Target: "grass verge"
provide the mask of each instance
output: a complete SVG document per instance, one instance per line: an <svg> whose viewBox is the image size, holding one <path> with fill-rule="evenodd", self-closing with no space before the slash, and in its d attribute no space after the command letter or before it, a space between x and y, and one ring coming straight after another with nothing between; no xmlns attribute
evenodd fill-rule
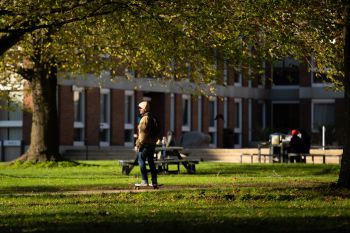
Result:
<svg viewBox="0 0 350 233"><path fill-rule="evenodd" d="M59 163L0 165L0 232L143 232L284 232L350 232L350 191L336 189L331 185L337 180L339 165L277 164L259 164L199 163L196 174L186 174L184 170L179 175L159 175L159 183L163 184L159 190L141 191L133 191L133 183L139 180L139 172L137 168L128 176L123 176L117 162L113 161L91 161L76 163Z"/></svg>

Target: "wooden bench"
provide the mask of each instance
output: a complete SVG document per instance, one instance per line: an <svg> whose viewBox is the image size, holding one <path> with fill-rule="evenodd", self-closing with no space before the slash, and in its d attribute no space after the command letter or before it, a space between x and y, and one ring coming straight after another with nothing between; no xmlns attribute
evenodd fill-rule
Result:
<svg viewBox="0 0 350 233"><path fill-rule="evenodd" d="M297 160L301 159L300 160L299 162L302 163L306 163L306 156L309 154L301 153L288 153L288 161L286 162L290 163L295 161L297 164Z"/></svg>
<svg viewBox="0 0 350 233"><path fill-rule="evenodd" d="M304 155L307 157L311 157L313 165L315 163L315 159L313 158L318 157L322 157L322 163L325 164L326 162L326 158L329 157L338 157L339 165L341 162L342 155L335 155L319 154L308 154Z"/></svg>
<svg viewBox="0 0 350 233"><path fill-rule="evenodd" d="M303 163L309 157L311 157L312 162L314 165L315 161L315 157L321 157L322 159L322 163L325 164L326 162L326 158L329 157L338 157L339 163L340 165L341 161L342 155L337 155L317 154L304 154L306 153L301 154L289 153L288 156L288 160L289 162L291 157L300 156L303 158L302 161ZM244 154L240 154L240 163L243 163L243 158L246 157L250 158L250 162L252 163L254 162L254 158L258 158L258 162L261 163L265 163L273 160L273 155L267 154L259 154L251 153L253 154L248 154L242 153Z"/></svg>
<svg viewBox="0 0 350 233"><path fill-rule="evenodd" d="M257 157L258 158L258 162L261 163L262 161L261 159L262 157L265 164L267 162L267 158L269 159L268 161L270 161L271 158L272 160L272 155L268 154L254 154L256 153L250 154L246 154L242 153L244 154L240 154L240 163L243 163L243 158L246 157L250 157L250 162L253 163L254 159L254 157Z"/></svg>
<svg viewBox="0 0 350 233"><path fill-rule="evenodd" d="M155 160L154 162L158 173L180 173L180 166L181 164L186 168L187 172L191 174L195 173L196 169L195 166L201 161L198 159L194 159L184 158L182 159L173 159ZM122 174L126 175L130 174L130 173L134 167L138 165L137 160L119 160L119 163L122 167ZM169 167L170 165L174 165L176 166L176 170L170 170Z"/></svg>
<svg viewBox="0 0 350 233"><path fill-rule="evenodd" d="M302 158L302 162L306 162L307 157L311 157L312 163L313 164L315 164L315 157L321 157L322 159L322 163L325 164L326 164L326 158L329 157L337 157L340 165L341 161L341 159L342 155L336 155L318 154L311 154L299 153L301 154L293 153L289 153L288 156L289 159L295 157L300 156Z"/></svg>

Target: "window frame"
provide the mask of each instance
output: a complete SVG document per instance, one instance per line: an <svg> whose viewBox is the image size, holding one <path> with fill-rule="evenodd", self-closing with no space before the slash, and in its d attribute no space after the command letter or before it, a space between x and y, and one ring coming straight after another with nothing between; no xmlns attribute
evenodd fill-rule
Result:
<svg viewBox="0 0 350 233"><path fill-rule="evenodd" d="M286 57L276 61L272 64L271 68L272 84L272 88L275 89L297 89L299 88L300 78L299 69L300 71L300 62L292 58ZM284 84L275 84L275 80L274 74L275 64L281 62L282 62L283 66L282 65L283 70L286 68L285 63L286 59L290 59L298 63L298 79L297 84L290 84L292 85Z"/></svg>
<svg viewBox="0 0 350 233"><path fill-rule="evenodd" d="M234 144L234 147L237 148L241 148L242 146L242 135L243 121L242 112L243 108L242 104L243 102L241 98L236 98L234 99L235 109L235 121L234 132L235 136L237 133L238 137L238 144ZM237 114L237 105L238 103L238 108L239 112ZM238 115L238 120L237 118Z"/></svg>
<svg viewBox="0 0 350 233"><path fill-rule="evenodd" d="M314 125L315 105L320 104L333 104L335 108L335 99L313 99L311 102L311 128L313 133L319 133L319 129L315 128L314 129Z"/></svg>
<svg viewBox="0 0 350 233"><path fill-rule="evenodd" d="M320 87L324 88L325 87L329 87L333 85L331 82L327 82L327 79L326 82L315 82L315 75L316 73L320 73L320 69L316 67L315 62L316 62L314 56L312 56L311 59L310 70L311 86L314 87Z"/></svg>
<svg viewBox="0 0 350 233"><path fill-rule="evenodd" d="M209 107L208 105L209 116L209 120L208 131L210 135L213 135L213 137L209 145L209 146L214 148L217 147L217 122L215 119L215 118L217 114L217 98L212 96L210 96L208 101ZM213 113L210 113L211 108L210 105L213 104ZM212 126L211 124L211 120L214 124ZM210 118L213 117L213 119Z"/></svg>
<svg viewBox="0 0 350 233"><path fill-rule="evenodd" d="M183 109L184 110L185 102L187 102L187 117L186 115L185 117L185 112L183 111L183 119L186 117L187 118L187 123L185 126L184 121L182 123L182 132L189 132L191 129L191 96L187 94L183 94L182 97L182 105Z"/></svg>
<svg viewBox="0 0 350 233"><path fill-rule="evenodd" d="M107 139L106 141L102 141L100 136L100 143L99 141L100 146L104 147L110 145L110 139L111 139L110 135L111 131L110 132L111 124L111 116L110 118L111 110L111 100L110 89L101 88L100 91L100 135L104 129L105 130L107 131ZM105 111L107 111L103 114L106 114L106 122L102 122L102 115L103 113L101 111L101 104L105 104L103 105L106 107ZM103 97L103 95L107 95L106 103L102 103Z"/></svg>
<svg viewBox="0 0 350 233"><path fill-rule="evenodd" d="M124 136L126 133L126 131L131 131L130 135L134 135L135 133L134 129L135 127L135 96L134 91L130 90L125 90L124 93L125 98L124 101L124 114L127 114L127 104L129 104L128 101L128 97L130 97L130 116L131 122L127 122L127 117L128 116L124 115ZM134 138L133 136L131 141L126 141L125 135L124 137L124 146L131 147L134 145Z"/></svg>
<svg viewBox="0 0 350 233"><path fill-rule="evenodd" d="M74 130L78 129L81 130L80 135L80 136L82 140L78 141L75 140L75 138L73 138L73 145L76 146L83 146L85 143L85 106L86 100L85 89L84 87L80 87L73 85L72 87L73 95L74 115L74 121L73 126ZM81 94L81 98L80 109L79 109L81 116L81 121L76 121L75 117L76 111L75 100L75 96L74 96L76 92L82 93Z"/></svg>

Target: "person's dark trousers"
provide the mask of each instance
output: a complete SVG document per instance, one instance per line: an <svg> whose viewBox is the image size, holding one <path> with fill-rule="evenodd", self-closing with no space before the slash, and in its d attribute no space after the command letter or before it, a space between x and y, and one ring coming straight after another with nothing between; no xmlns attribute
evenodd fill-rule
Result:
<svg viewBox="0 0 350 233"><path fill-rule="evenodd" d="M142 178L142 181L148 182L147 170L146 165L146 161L147 161L150 168L152 180L152 184L157 184L157 173L156 168L154 162L154 160L155 146L149 145L143 145L139 148L138 157L138 161Z"/></svg>

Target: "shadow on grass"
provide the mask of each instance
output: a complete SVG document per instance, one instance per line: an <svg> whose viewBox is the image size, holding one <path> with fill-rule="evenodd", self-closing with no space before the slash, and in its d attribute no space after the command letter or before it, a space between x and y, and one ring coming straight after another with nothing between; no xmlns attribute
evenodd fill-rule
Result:
<svg viewBox="0 0 350 233"><path fill-rule="evenodd" d="M250 175L254 175L271 174L271 172L277 173L283 175L303 176L308 175L322 175L339 174L340 165L330 164L282 164L234 164L230 166L224 163L223 164L217 163L212 163L206 167L202 167L197 169L197 174L206 175L219 173L222 174L230 174L234 175L237 174Z"/></svg>
<svg viewBox="0 0 350 233"><path fill-rule="evenodd" d="M58 192L62 193L72 191L76 191L101 190L101 192L104 190L126 189L131 188L131 184L116 184L118 185L110 184L95 184L87 185L89 184L85 184L81 185L72 185L56 186L44 185L22 186L3 187L0 191L0 195L25 194L31 195L34 193L40 194L41 193L58 193Z"/></svg>
<svg viewBox="0 0 350 233"><path fill-rule="evenodd" d="M97 164L96 164L80 162L81 161L69 160L66 160L62 161L47 161L43 162L23 161L16 161L5 164L2 166L6 166L14 168L53 168L57 167L60 168L79 167L92 167L101 166Z"/></svg>
<svg viewBox="0 0 350 233"><path fill-rule="evenodd" d="M152 233L157 232L176 233L180 232L185 233L218 233L232 233L236 232L253 233L271 233L278 232L295 233L308 232L327 233L331 232L344 233L350 231L350 222L349 218L343 217L297 217L257 218L245 217L233 218L207 219L203 216L194 220L190 215L188 219L186 216L169 213L169 220L161 220L145 216L131 216L127 219L101 212L98 216L93 216L94 220L87 216L85 220L83 215L69 214L70 223L58 222L55 220L55 216L45 216L45 222L41 221L36 223L30 222L23 223L15 226L10 226L7 224L0 224L0 232L4 233L17 232L46 232L69 233L73 232L77 233L104 232L123 232L134 233L147 232ZM43 216L38 215L30 217L39 219ZM25 219L29 216L16 216L21 219Z"/></svg>

